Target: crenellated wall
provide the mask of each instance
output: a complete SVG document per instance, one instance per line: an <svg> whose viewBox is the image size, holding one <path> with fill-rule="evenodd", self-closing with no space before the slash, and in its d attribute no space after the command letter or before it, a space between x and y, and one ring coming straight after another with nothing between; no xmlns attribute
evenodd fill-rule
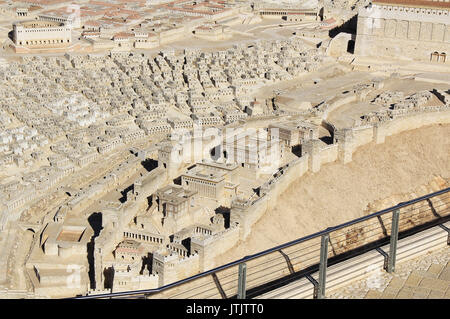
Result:
<svg viewBox="0 0 450 319"><path fill-rule="evenodd" d="M324 164L336 161L338 158L338 144L331 144L333 145L328 145L322 148L320 151L321 165L325 165Z"/></svg>
<svg viewBox="0 0 450 319"><path fill-rule="evenodd" d="M433 124L450 124L450 106L447 104L439 107L419 107L408 109L387 110L388 115L369 117L370 122L363 122L360 126L344 129L337 129L331 125L334 144L328 145L317 139L304 143L302 156L294 160L280 169L271 179L260 187L259 196L254 196L246 201L239 200L233 202L230 215L230 228L212 235L208 235L191 238L191 256L182 259L164 262L164 269L159 275L159 286L164 285L216 267L215 260L217 256L231 249L241 240L245 240L251 233L252 228L264 214L279 205L279 198L293 183L307 173L319 172L322 165L333 162L337 160L345 164L352 160L352 155L359 147L373 142L378 144L384 142L386 136L398 134L404 131L414 129ZM161 181L166 180L162 176Z"/></svg>
<svg viewBox="0 0 450 319"><path fill-rule="evenodd" d="M215 267L216 266L214 261L215 257L228 250L235 246L239 240L239 227L233 223L230 228L227 229L213 235L202 237L192 237L191 242L191 252L198 253L199 259L199 267L200 271L206 271Z"/></svg>
<svg viewBox="0 0 450 319"><path fill-rule="evenodd" d="M147 175L137 181L138 185L135 189L134 197L130 198L122 205L118 207L109 207L101 210L102 214L103 228L99 236L95 238L94 251L95 275L96 289L103 289L104 280L103 271L105 267L103 261L104 257L111 253L115 248L124 238L124 233L133 217L141 210L145 209L148 204L147 197L155 193L166 181L166 175L162 168L158 168L153 170Z"/></svg>
<svg viewBox="0 0 450 319"><path fill-rule="evenodd" d="M404 131L415 129L425 126L435 124L450 124L450 106L446 105L437 110L430 108L426 111L425 109L420 112L413 110L409 112L399 114L390 119L349 129L342 130L338 130L334 133L337 138L337 143L327 146L323 146L318 150L310 143L306 150L308 152L300 158L293 161L283 169L282 175L276 178L270 183L265 184L264 191L260 197L252 202L232 206L231 213L231 220L239 223L240 232L240 239L244 240L250 235L252 227L266 212L272 209L279 204L278 200L280 195L295 181L303 176L307 171L314 172L320 171L320 165L338 160L345 164L351 161L352 153L356 151L359 147L373 142L377 144L384 142L386 136L398 134Z"/></svg>
<svg viewBox="0 0 450 319"><path fill-rule="evenodd" d="M355 149L361 146L369 143L373 140L374 136L374 131L373 126L367 125L368 126L363 126L354 128L353 131L353 148Z"/></svg>
<svg viewBox="0 0 450 319"><path fill-rule="evenodd" d="M162 272L158 274L159 276L159 286L163 286L192 276L201 272L199 263L200 259L198 254L194 254L187 257L180 259L178 259L174 262L170 262L164 265Z"/></svg>

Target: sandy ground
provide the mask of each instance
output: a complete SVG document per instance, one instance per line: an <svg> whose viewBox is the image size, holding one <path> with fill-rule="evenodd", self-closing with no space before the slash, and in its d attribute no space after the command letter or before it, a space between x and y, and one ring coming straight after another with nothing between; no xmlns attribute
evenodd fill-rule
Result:
<svg viewBox="0 0 450 319"><path fill-rule="evenodd" d="M437 176L447 180L450 178L450 125L434 125L409 131L387 138L384 144L377 145L372 143L359 148L353 155L353 161L345 165L336 162L325 165L316 175L308 173L294 183L281 197L277 208L266 213L254 226L252 232L245 242L240 242L236 247L216 259L217 264L223 264L274 246L362 216L371 211L372 203L380 202L389 197L398 198L397 194L406 194L414 192L419 186L427 184ZM396 201L387 206L396 205Z"/></svg>

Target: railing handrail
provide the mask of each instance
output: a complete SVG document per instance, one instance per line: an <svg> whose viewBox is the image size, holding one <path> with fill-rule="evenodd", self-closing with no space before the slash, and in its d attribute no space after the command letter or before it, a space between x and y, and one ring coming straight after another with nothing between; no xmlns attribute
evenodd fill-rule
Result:
<svg viewBox="0 0 450 319"><path fill-rule="evenodd" d="M246 256L240 259L201 273L158 288L121 292L76 297L76 299L89 299L115 297L126 296L138 294L151 294L161 292L170 288L181 285L199 278L201 278L254 259L300 243L316 238L318 238L324 235L365 221L414 204L430 198L450 192L450 187L416 198L409 201L403 202L391 207L353 220L306 236L265 250L252 255Z"/></svg>

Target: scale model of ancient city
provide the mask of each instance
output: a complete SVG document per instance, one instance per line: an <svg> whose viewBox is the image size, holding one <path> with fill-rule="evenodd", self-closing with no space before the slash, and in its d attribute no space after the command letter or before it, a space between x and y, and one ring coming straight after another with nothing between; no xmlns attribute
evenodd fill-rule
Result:
<svg viewBox="0 0 450 319"><path fill-rule="evenodd" d="M0 298L110 298L127 296L149 298L450 298L450 0L0 0ZM376 242L380 245L349 257L352 252Z"/></svg>

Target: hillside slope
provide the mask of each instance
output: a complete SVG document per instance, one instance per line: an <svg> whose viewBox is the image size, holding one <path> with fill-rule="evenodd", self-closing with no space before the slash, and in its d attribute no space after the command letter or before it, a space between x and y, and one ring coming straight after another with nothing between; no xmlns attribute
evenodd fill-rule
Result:
<svg viewBox="0 0 450 319"><path fill-rule="evenodd" d="M279 199L277 208L267 213L255 224L249 237L234 248L216 259L217 265L225 263L242 257L350 220L398 203L448 186L450 178L450 125L435 125L409 131L387 138L384 144L377 145L372 143L359 148L353 155L353 161L345 165L336 162L325 165L317 174L306 174L295 182L291 186Z"/></svg>

